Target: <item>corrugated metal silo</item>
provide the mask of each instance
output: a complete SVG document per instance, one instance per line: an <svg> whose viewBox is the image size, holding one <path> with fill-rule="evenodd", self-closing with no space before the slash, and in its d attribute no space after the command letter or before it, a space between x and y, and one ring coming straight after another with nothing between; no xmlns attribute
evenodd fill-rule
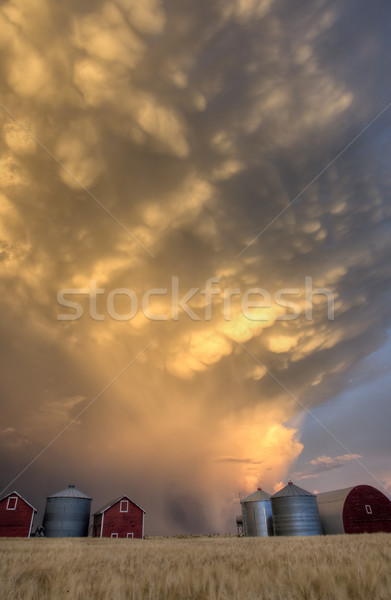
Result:
<svg viewBox="0 0 391 600"><path fill-rule="evenodd" d="M72 484L65 489L48 497L47 499L43 523L46 538L47 537L87 537L90 515L91 499Z"/></svg>
<svg viewBox="0 0 391 600"><path fill-rule="evenodd" d="M262 537L273 536L273 518L270 497L272 496L258 487L258 490L241 501L243 524L243 532L245 536L251 537L258 536Z"/></svg>
<svg viewBox="0 0 391 600"><path fill-rule="evenodd" d="M367 485L360 485L347 488L318 494L317 500L320 518L325 534L358 533L391 532L391 503L385 495L374 487Z"/></svg>
<svg viewBox="0 0 391 600"><path fill-rule="evenodd" d="M274 535L279 536L306 536L321 535L323 532L319 516L317 503L315 495L295 485L288 481L288 485L271 497L271 502L273 517Z"/></svg>

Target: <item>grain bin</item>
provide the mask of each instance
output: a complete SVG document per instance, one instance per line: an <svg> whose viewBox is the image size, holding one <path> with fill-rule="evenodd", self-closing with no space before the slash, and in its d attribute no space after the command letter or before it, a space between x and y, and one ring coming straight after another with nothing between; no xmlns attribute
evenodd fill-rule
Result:
<svg viewBox="0 0 391 600"><path fill-rule="evenodd" d="M87 537L90 515L91 499L73 485L69 485L66 489L52 495L47 498L43 524L46 537Z"/></svg>
<svg viewBox="0 0 391 600"><path fill-rule="evenodd" d="M321 523L326 534L359 533L391 532L391 503L385 495L374 487L367 485L358 485L351 487L318 494L317 501Z"/></svg>
<svg viewBox="0 0 391 600"><path fill-rule="evenodd" d="M255 492L243 500L241 501L243 525L243 532L245 536L252 537L258 536L262 537L273 536L273 519L270 499L271 495L259 488Z"/></svg>
<svg viewBox="0 0 391 600"><path fill-rule="evenodd" d="M318 511L317 503L315 495L295 485L290 480L287 485L271 497L271 502L273 518L274 535L279 536L306 536L319 535L323 533Z"/></svg>

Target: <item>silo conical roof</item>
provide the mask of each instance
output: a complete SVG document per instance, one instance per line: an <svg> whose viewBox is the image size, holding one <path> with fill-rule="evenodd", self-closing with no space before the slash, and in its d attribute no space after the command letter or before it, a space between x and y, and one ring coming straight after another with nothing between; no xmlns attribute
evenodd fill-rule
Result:
<svg viewBox="0 0 391 600"><path fill-rule="evenodd" d="M91 498L79 490L73 485L69 485L67 488L49 496L47 497L50 498L77 498L90 499L91 501Z"/></svg>
<svg viewBox="0 0 391 600"><path fill-rule="evenodd" d="M257 489L257 490L241 501L244 502L257 502L270 499L271 497L272 496L265 491L260 488Z"/></svg>
<svg viewBox="0 0 391 600"><path fill-rule="evenodd" d="M295 485L290 481L289 481L287 485L272 496L273 499L281 497L306 496L316 496L308 491Z"/></svg>

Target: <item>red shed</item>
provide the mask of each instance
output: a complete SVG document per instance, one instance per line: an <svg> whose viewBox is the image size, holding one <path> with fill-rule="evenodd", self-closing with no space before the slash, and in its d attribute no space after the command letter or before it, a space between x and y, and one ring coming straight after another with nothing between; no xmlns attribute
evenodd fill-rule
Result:
<svg viewBox="0 0 391 600"><path fill-rule="evenodd" d="M147 512L128 497L124 495L108 503L93 515L93 537L100 537L125 538L144 538L144 516Z"/></svg>
<svg viewBox="0 0 391 600"><path fill-rule="evenodd" d="M33 521L35 514L38 511L18 493L15 491L0 499L0 537L30 537L32 529Z"/></svg>
<svg viewBox="0 0 391 600"><path fill-rule="evenodd" d="M391 532L391 501L381 492L370 485L358 485L350 488L318 494L317 500L320 518L325 534Z"/></svg>

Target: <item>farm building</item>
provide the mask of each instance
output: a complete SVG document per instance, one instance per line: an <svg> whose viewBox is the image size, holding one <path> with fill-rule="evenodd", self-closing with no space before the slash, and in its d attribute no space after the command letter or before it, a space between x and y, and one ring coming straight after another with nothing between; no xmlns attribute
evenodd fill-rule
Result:
<svg viewBox="0 0 391 600"><path fill-rule="evenodd" d="M391 503L386 496L374 487L367 485L359 485L354 487L317 494L317 502L322 525L325 534L360 533L391 532Z"/></svg>
<svg viewBox="0 0 391 600"><path fill-rule="evenodd" d="M273 518L274 535L279 536L305 536L320 535L323 533L321 524L315 495L308 491L293 484L290 480L287 485L271 497L271 503Z"/></svg>
<svg viewBox="0 0 391 600"><path fill-rule="evenodd" d="M273 536L273 520L271 504L271 495L259 488L256 491L241 501L242 514L243 534L250 537L255 536L265 537L269 536Z"/></svg>
<svg viewBox="0 0 391 600"><path fill-rule="evenodd" d="M0 537L30 537L35 513L38 511L18 493L15 491L0 499Z"/></svg>
<svg viewBox="0 0 391 600"><path fill-rule="evenodd" d="M91 498L79 490L73 485L69 485L67 488L48 497L47 500L43 522L44 534L47 537L86 537L88 533L90 514Z"/></svg>
<svg viewBox="0 0 391 600"><path fill-rule="evenodd" d="M108 503L93 515L93 537L100 537L125 538L144 538L144 516L147 512L139 506L127 496L124 495Z"/></svg>

